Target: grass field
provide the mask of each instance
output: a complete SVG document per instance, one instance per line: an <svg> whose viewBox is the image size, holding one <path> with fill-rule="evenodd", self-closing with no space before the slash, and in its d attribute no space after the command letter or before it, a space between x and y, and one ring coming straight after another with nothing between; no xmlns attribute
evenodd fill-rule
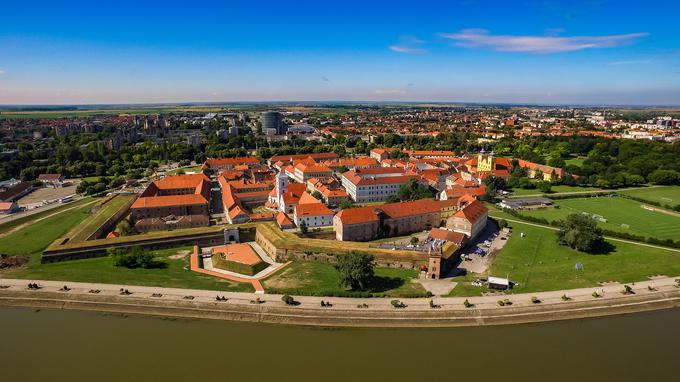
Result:
<svg viewBox="0 0 680 382"><path fill-rule="evenodd" d="M220 278L200 274L189 270L188 254L192 247L184 247L153 251L156 257L166 262L167 267L156 269L130 269L114 266L112 258L106 257L47 264L39 264L39 255L34 256L28 266L24 268L0 273L1 277L13 278L105 283L184 288L250 292L255 291L250 284L233 282Z"/></svg>
<svg viewBox="0 0 680 382"><path fill-rule="evenodd" d="M27 225L18 230L0 238L0 253L15 255L23 255L38 254L54 241L68 232L90 216L89 212L92 206L88 205L83 206L78 203L78 207L71 210L62 212L48 218ZM23 224L38 219L37 214L30 216L31 219L23 220ZM50 210L45 216L56 211ZM76 204L69 204L72 207Z"/></svg>
<svg viewBox="0 0 680 382"><path fill-rule="evenodd" d="M551 193L583 192L595 192L602 191L602 189L594 187L566 186L568 185L553 185L551 189ZM512 197L524 196L529 195L543 195L544 193L537 189L528 189L514 188Z"/></svg>
<svg viewBox="0 0 680 382"><path fill-rule="evenodd" d="M565 160L565 161L567 165L572 165L579 166L579 167L583 165L583 163L586 158L587 157L573 157L571 158Z"/></svg>
<svg viewBox="0 0 680 382"><path fill-rule="evenodd" d="M599 282L614 281L627 283L644 280L649 276L659 274L670 276L680 276L680 253L668 250L644 247L633 244L610 241L615 249L607 255L593 255L580 252L558 245L554 231L521 223L509 222L513 234L494 262L488 274L493 276L506 277L520 284L513 289L514 293L532 292L586 287L597 287ZM450 294L460 296L479 296L485 288L475 287L469 284L476 276L469 275L455 278L459 283ZM583 270L577 271L574 266L578 262L583 263ZM525 232L525 238L519 235Z"/></svg>
<svg viewBox="0 0 680 382"><path fill-rule="evenodd" d="M87 197L89 198L84 198L75 202L64 204L60 206L53 208L49 209L26 216L4 222L0 224L0 234L4 233L12 229L25 223L39 219L52 214L58 213L67 209L91 203L94 199Z"/></svg>
<svg viewBox="0 0 680 382"><path fill-rule="evenodd" d="M68 233L69 241L72 242L81 242L87 240L92 235L109 219L133 200L137 196L133 195L115 195L100 207L77 227L72 231Z"/></svg>
<svg viewBox="0 0 680 382"><path fill-rule="evenodd" d="M339 275L332 264L326 263L306 261L295 261L283 270L273 275L262 282L265 289L292 294L315 295L336 295L345 291L338 283ZM393 268L375 268L376 281L370 288L370 292L379 295L398 297L418 295L427 293L421 284L410 281L418 276L418 271Z"/></svg>
<svg viewBox="0 0 680 382"><path fill-rule="evenodd" d="M197 173L201 172L201 169L202 165L196 165L198 166L189 167L185 167L171 170L166 172L166 175L176 175L179 171L184 171L184 173Z"/></svg>
<svg viewBox="0 0 680 382"><path fill-rule="evenodd" d="M663 239L680 239L680 217L670 215L655 211L650 211L640 207L641 203L636 201L619 197L600 197L598 198L585 198L558 200L554 204L560 208L549 208L537 210L523 210L521 214L537 217L542 217L550 221L564 219L568 214L585 212L598 215L607 220L606 222L598 221L599 225L604 229Z"/></svg>
<svg viewBox="0 0 680 382"><path fill-rule="evenodd" d="M671 206L680 205L680 186L655 186L650 188L624 191L620 193L640 198L658 202L664 205L669 205Z"/></svg>

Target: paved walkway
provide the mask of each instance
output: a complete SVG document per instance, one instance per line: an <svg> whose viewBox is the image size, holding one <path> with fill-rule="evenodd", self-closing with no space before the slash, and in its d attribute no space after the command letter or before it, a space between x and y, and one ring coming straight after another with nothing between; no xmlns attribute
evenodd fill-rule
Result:
<svg viewBox="0 0 680 382"><path fill-rule="evenodd" d="M532 297L536 297L543 304L568 304L572 302L597 301L608 301L613 304L624 304L626 297L658 294L658 298L664 298L665 292L678 292L677 277L664 277L628 284L633 289L634 295L623 295L623 285L615 283L604 286L578 289L497 296L469 297L435 297L431 300L443 310L460 311L470 310L462 302L466 300L473 304L475 309L499 309L498 300L502 299L512 301L512 307L533 306ZM216 296L223 296L228 299L224 304L252 304L254 294L250 293L140 286L116 284L84 283L57 281L12 279L0 279L0 297L4 290L13 291L28 291L28 282L36 283L42 288L33 292L38 294L42 292L59 292L64 285L70 287L69 294L92 295L91 290L99 290L98 296L120 296L120 289L127 289L133 297L177 301L186 301L190 295L190 301L205 302L214 302ZM332 309L378 311L382 310L395 311L390 301L394 298L344 298L301 296L294 298L302 308L309 309L334 310ZM407 298L399 300L407 305L404 310L431 310L430 299L424 298ZM280 295L263 294L258 297L262 303L284 306ZM333 303L330 308L320 306L321 300ZM600 297L593 297L593 292L597 292ZM565 301L562 296L569 297Z"/></svg>

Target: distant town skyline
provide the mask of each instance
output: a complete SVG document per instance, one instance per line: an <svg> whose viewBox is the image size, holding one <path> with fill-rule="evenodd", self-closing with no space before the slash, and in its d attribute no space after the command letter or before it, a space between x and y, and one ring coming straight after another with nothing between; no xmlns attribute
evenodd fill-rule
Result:
<svg viewBox="0 0 680 382"><path fill-rule="evenodd" d="M540 0L509 2L494 1L368 2L343 2L340 6L318 2L217 2L140 4L128 1L105 5L74 1L67 4L38 1L29 3L10 0L0 7L7 16L0 25L0 104L73 104L280 101L389 101L620 105L680 105L680 31L677 26L680 4L674 1L628 1L586 0L567 2Z"/></svg>

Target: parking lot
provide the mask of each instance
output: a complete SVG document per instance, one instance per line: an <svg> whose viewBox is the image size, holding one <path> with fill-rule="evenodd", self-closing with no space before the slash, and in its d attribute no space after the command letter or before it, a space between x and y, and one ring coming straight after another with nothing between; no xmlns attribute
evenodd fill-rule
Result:
<svg viewBox="0 0 680 382"><path fill-rule="evenodd" d="M478 240L466 247L462 253L467 258L459 264L458 268L463 269L467 272L482 274L486 272L493 261L507 241L511 234L508 229L500 230L486 228L488 229L480 235Z"/></svg>
<svg viewBox="0 0 680 382"><path fill-rule="evenodd" d="M55 188L46 187L40 188L19 199L17 202L19 206L29 209L56 202L61 198L71 195L75 195L78 181L74 181L70 186Z"/></svg>

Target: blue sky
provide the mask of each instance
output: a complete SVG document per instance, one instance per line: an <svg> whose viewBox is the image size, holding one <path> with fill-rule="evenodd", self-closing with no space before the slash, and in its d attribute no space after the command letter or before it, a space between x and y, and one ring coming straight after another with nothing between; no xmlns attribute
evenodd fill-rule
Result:
<svg viewBox="0 0 680 382"><path fill-rule="evenodd" d="M329 2L317 1L146 2L118 1L114 2L24 1L5 0L0 6L0 104L38 104L309 100L486 102L680 105L680 1L542 1L357 1Z"/></svg>

